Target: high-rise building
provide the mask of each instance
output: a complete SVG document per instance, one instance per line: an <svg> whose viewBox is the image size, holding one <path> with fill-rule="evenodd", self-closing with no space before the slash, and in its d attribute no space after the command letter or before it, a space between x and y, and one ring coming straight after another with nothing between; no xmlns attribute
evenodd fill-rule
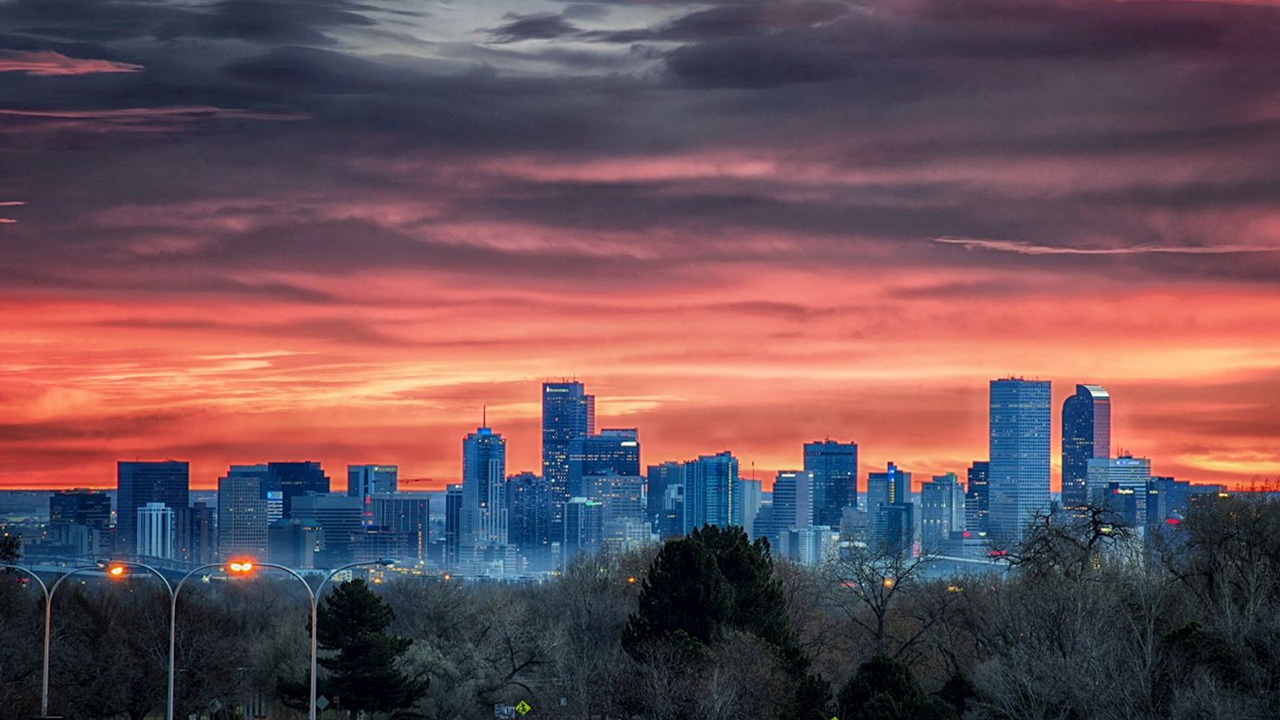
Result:
<svg viewBox="0 0 1280 720"><path fill-rule="evenodd" d="M293 497L292 502L292 518L311 520L319 527L320 537L316 563L320 567L332 568L353 561L353 535L361 531L364 505L362 499L333 494L309 494Z"/></svg>
<svg viewBox="0 0 1280 720"><path fill-rule="evenodd" d="M655 524L655 529L661 540L679 536L682 532L684 520L684 494L685 486L681 483L674 483L666 486L661 512Z"/></svg>
<svg viewBox="0 0 1280 720"><path fill-rule="evenodd" d="M707 525L723 527L740 524L731 514L735 504L733 496L738 489L738 461L728 450L714 455L704 455L683 465L683 479L684 493L682 533L688 535L693 529Z"/></svg>
<svg viewBox="0 0 1280 720"><path fill-rule="evenodd" d="M583 478L587 485L587 498L600 503L603 507L604 521L627 519L644 521L646 512L645 479L639 475L600 475Z"/></svg>
<svg viewBox="0 0 1280 720"><path fill-rule="evenodd" d="M136 510L136 534L135 553L138 557L174 560L175 515L174 510L161 502L150 502Z"/></svg>
<svg viewBox="0 0 1280 720"><path fill-rule="evenodd" d="M106 533L110 528L111 516L111 497L105 493L87 489L55 491L50 497L50 523L66 523L90 527Z"/></svg>
<svg viewBox="0 0 1280 720"><path fill-rule="evenodd" d="M814 525L839 527L845 507L857 507L858 447L854 442L842 443L829 439L804 444L804 470L813 474Z"/></svg>
<svg viewBox="0 0 1280 720"><path fill-rule="evenodd" d="M1092 458L1087 461L1087 475L1086 496L1089 504L1110 509L1118 514L1126 525L1133 528L1143 528L1147 523L1147 490L1151 481L1150 460L1146 458L1135 458L1129 455L1113 458Z"/></svg>
<svg viewBox="0 0 1280 720"><path fill-rule="evenodd" d="M734 498L737 505L733 516L738 519L739 524L743 527L748 537L754 537L754 524L759 512L762 502L762 481L754 479L741 479L739 483L739 489Z"/></svg>
<svg viewBox="0 0 1280 720"><path fill-rule="evenodd" d="M316 554L320 539L320 529L316 521L312 519L291 518L275 520L268 528L268 544L267 559L271 562L281 564L294 569L310 569L316 567Z"/></svg>
<svg viewBox="0 0 1280 720"><path fill-rule="evenodd" d="M429 502L426 495L422 493L396 493L373 495L366 509L366 518L371 511L373 521L372 527L382 527L395 532L408 533L408 547L407 554L396 559L420 562L426 561L430 525Z"/></svg>
<svg viewBox="0 0 1280 720"><path fill-rule="evenodd" d="M602 476L640 476L640 448L637 428L624 429L603 429L600 433L571 439L568 446L568 467L567 484L570 495L576 497L589 495L588 489L590 478Z"/></svg>
<svg viewBox="0 0 1280 720"><path fill-rule="evenodd" d="M504 438L487 427L481 427L464 438L462 478L463 506L461 521L462 548L464 553L476 546L503 545L507 543L507 517L505 475L506 446Z"/></svg>
<svg viewBox="0 0 1280 720"><path fill-rule="evenodd" d="M879 508L883 505L897 503L909 503L912 479L912 474L897 467L894 462L888 462L885 472L873 472L868 474L867 493L867 505L869 516L874 526L874 520L878 515Z"/></svg>
<svg viewBox="0 0 1280 720"><path fill-rule="evenodd" d="M192 565L201 565L215 562L219 557L218 553L215 517L215 509L198 500L187 511L187 518L180 529L182 549L182 559Z"/></svg>
<svg viewBox="0 0 1280 720"><path fill-rule="evenodd" d="M268 479L267 486L263 488L263 492L280 491L282 503L282 517L292 517L292 499L310 493L323 495L330 493L330 479L324 472L319 462L309 461L299 462L268 462L267 467Z"/></svg>
<svg viewBox="0 0 1280 720"><path fill-rule="evenodd" d="M770 514L763 518L758 514L753 524L756 536L768 537L775 552L791 558L795 553L791 551L788 532L813 525L813 474L807 471L787 470L777 472L771 493L772 501Z"/></svg>
<svg viewBox="0 0 1280 720"><path fill-rule="evenodd" d="M394 465L348 465L348 471L347 492L348 496L368 499L375 495L387 495L398 491L398 466Z"/></svg>
<svg viewBox="0 0 1280 720"><path fill-rule="evenodd" d="M414 547L415 537L413 533L376 525L361 528L359 531L352 533L352 544L353 562L374 562L382 559L405 560L416 554Z"/></svg>
<svg viewBox="0 0 1280 720"><path fill-rule="evenodd" d="M542 475L550 484L554 492L553 521L558 525L562 520L563 505L570 497L568 484L570 443L575 439L589 436L595 433L595 397L586 393L583 383L575 382L544 383L542 389Z"/></svg>
<svg viewBox="0 0 1280 720"><path fill-rule="evenodd" d="M921 543L925 552L939 552L945 542L949 541L953 532L962 532L965 528L965 508L964 489L955 473L948 473L934 477L931 481L922 483L920 497Z"/></svg>
<svg viewBox="0 0 1280 720"><path fill-rule="evenodd" d="M989 505L989 461L974 461L967 473L967 488L965 498L965 528L974 536L984 536L988 531Z"/></svg>
<svg viewBox="0 0 1280 720"><path fill-rule="evenodd" d="M508 516L508 543L517 547L530 570L541 571L553 569L552 547L553 539L553 491L548 481L530 472L523 472L510 477L506 481Z"/></svg>
<svg viewBox="0 0 1280 720"><path fill-rule="evenodd" d="M680 462L669 461L647 467L647 493L648 517L653 524L654 531L662 538L667 538L680 533L678 521L674 523L670 522L669 514L671 510L668 506L670 499L667 494L668 488L682 483L682 466Z"/></svg>
<svg viewBox="0 0 1280 720"><path fill-rule="evenodd" d="M871 539L872 544L889 552L910 552L914 541L914 504L909 502L895 503L880 504L875 521L875 531Z"/></svg>
<svg viewBox="0 0 1280 720"><path fill-rule="evenodd" d="M575 497L565 504L564 513L563 557L566 564L576 555L581 553L592 554L602 548L604 514L602 505L583 497Z"/></svg>
<svg viewBox="0 0 1280 720"><path fill-rule="evenodd" d="M1186 481L1178 481L1172 477L1153 476L1149 482L1147 496L1147 518L1148 526L1177 525L1186 519L1189 507L1190 483Z"/></svg>
<svg viewBox="0 0 1280 720"><path fill-rule="evenodd" d="M117 551L126 556L135 554L137 550L137 524L138 510L150 503L158 502L175 511L185 511L189 504L189 463L170 460L159 462L137 461L120 461L117 465L117 520L116 535Z"/></svg>
<svg viewBox="0 0 1280 720"><path fill-rule="evenodd" d="M268 528L271 522L264 486L269 481L265 465L233 465L218 482L218 541L219 553L223 559L246 557L262 560L267 557L268 543Z"/></svg>
<svg viewBox="0 0 1280 720"><path fill-rule="evenodd" d="M458 566L461 560L462 536L463 496L463 489L461 484L449 484L446 491L445 516L444 561L445 567L454 568Z"/></svg>
<svg viewBox="0 0 1280 720"><path fill-rule="evenodd" d="M1110 452L1110 428L1111 400L1108 392L1099 385L1076 385L1076 393L1065 400L1062 411L1062 476L1061 499L1063 508L1080 508L1088 502L1087 489L1088 460L1097 458L1108 459Z"/></svg>
<svg viewBox="0 0 1280 720"><path fill-rule="evenodd" d="M1007 378L990 381L989 488L989 533L999 540L1015 542L1021 539L1025 529L1037 512L1049 510L1051 384L1047 381L1032 381L1016 378Z"/></svg>

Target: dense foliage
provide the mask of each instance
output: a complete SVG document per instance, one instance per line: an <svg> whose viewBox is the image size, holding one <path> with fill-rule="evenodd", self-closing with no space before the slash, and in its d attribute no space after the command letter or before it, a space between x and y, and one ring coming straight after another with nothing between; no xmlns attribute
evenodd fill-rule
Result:
<svg viewBox="0 0 1280 720"><path fill-rule="evenodd" d="M704 529L647 554L583 558L554 581L538 585L469 583L411 576L375 586L352 582L329 593L322 622L322 692L359 703L359 681L390 688L364 706L366 720L383 720L404 703L420 717L443 720L493 718L494 705L531 704L530 718L655 720L838 717L844 720L946 719L985 720L1273 719L1280 704L1280 504L1255 496L1234 496L1194 509L1185 521L1145 543L1094 518L1043 517L1026 544L1009 550L1014 565L1007 573L935 578L919 559L857 550L821 569L782 564L738 530ZM280 688L306 677L308 615L300 587L263 579L195 585L179 607L177 712L231 718L239 708L282 719L304 716L281 702ZM54 610L52 710L73 719L159 717L164 699L166 596L141 576L120 586L92 577L60 589ZM0 716L25 717L38 710L42 599L34 585L0 573Z"/></svg>

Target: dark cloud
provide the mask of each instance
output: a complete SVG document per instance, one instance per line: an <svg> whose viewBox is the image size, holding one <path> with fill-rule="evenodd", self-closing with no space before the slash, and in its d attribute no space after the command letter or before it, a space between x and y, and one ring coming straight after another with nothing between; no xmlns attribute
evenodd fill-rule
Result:
<svg viewBox="0 0 1280 720"><path fill-rule="evenodd" d="M492 42L507 43L529 40L550 40L578 34L582 31L563 16L550 13L542 13L523 15L509 13L504 17L510 21L489 31Z"/></svg>

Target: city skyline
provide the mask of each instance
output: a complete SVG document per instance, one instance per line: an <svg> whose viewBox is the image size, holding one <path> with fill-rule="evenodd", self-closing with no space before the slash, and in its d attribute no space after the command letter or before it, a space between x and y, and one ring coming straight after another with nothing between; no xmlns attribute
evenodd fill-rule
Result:
<svg viewBox="0 0 1280 720"><path fill-rule="evenodd" d="M73 0L0 3L0 487L108 486L116 459L190 459L196 487L209 487L228 465L278 457L342 465L394 461L407 479L458 480L457 439L481 422L483 405L511 445L511 469L539 470L537 382L566 375L589 379L609 426L643 428L648 461L731 449L762 478L801 465L796 446L826 436L856 439L864 468L894 460L922 474L961 470L983 454L985 381L1014 372L1055 380L1054 410L1074 383L1100 383L1118 399L1112 442L1158 461L1163 474L1237 485L1280 473L1273 398L1280 397L1279 73L1280 6L1242 1L784 1L756 3L499 1L476 3L329 0L252 13L239 4Z"/></svg>
<svg viewBox="0 0 1280 720"><path fill-rule="evenodd" d="M853 445L853 457L857 459L855 497L866 491L869 473L873 473L886 464L895 464L916 478L911 486L914 493L924 483L928 482L927 473L945 474L962 472L973 462L988 462L989 451L976 454L961 467L928 467L911 457L882 452L887 459L878 464L865 458L880 456L876 454L865 454L865 448L857 439L829 434L805 440L790 450L803 460L811 449L826 446L842 447L846 442ZM719 450L707 450L684 457L673 455L655 455L651 449L639 457L640 467L664 463L682 463L708 453L731 452L742 464L741 478L760 480L766 489L772 485L774 475L801 466L799 462L784 461L779 468L769 468L745 457L731 445ZM269 464L274 467L295 468L314 474L318 479L324 473L334 473L335 478L347 474L349 478L355 473L376 469L389 469L394 477L397 466L393 461L385 465L371 464L367 462L329 462L314 459L318 455L298 460L271 460L265 457L252 459L253 467L265 473ZM1062 425L1062 416L1055 412L1048 418L1041 418L1052 428L1048 437L1051 491L1056 495L1060 492L1062 448L1067 440ZM506 461L512 454L512 447L506 443L507 434L500 423L491 423L494 427L472 425L469 431L459 437L465 449L473 438L489 433L503 442L504 478L530 472L530 468ZM605 441L605 446L629 438L636 439L641 428L619 429L601 427L599 423L614 420L607 415L596 421L595 409L596 394L584 394L590 402L592 428L596 433L589 438ZM467 453L458 451L454 460L459 465L457 476L443 479L430 479L407 477L402 481L409 483L403 490L443 492L448 484L463 483ZM1215 477L1179 478L1201 484L1224 483L1230 487L1245 489L1271 479L1264 477L1249 478L1233 483L1229 478ZM1126 446L1114 445L1106 452L1099 452L1098 457L1143 456L1151 457L1158 470L1163 470L1167 465L1162 459ZM82 483L24 488L0 488L5 489L60 490L79 488L110 489L116 485L117 480L114 468L112 481L102 486ZM217 490L219 480L216 475L212 483L202 482L195 470L190 470L190 486L192 490ZM1010 382L1041 382L1021 375L1009 375L988 381L993 386ZM581 394L586 386L581 381L550 382L543 385L557 386L575 385ZM1085 385L1061 384L1068 388L1064 402L1077 397L1076 392ZM145 462L177 461L193 465L183 458L136 458ZM225 475L229 467L232 471L250 466L230 462L215 473ZM985 443L990 444L990 417L985 417L983 432ZM340 486L335 480L332 484L334 492L349 493L349 488ZM539 416L538 435L545 437L542 427L543 418ZM984 405L990 405L991 400L989 391L984 400ZM565 454L565 469L569 472L569 455ZM113 465L124 463L131 465L131 461L117 460ZM1057 402L1058 391L1053 389L1052 394ZM609 401L608 397L601 397L606 407ZM1121 416L1128 409L1121 405ZM1170 472L1162 472L1166 476L1176 476ZM487 410L483 421L488 423ZM1101 390L1095 384L1088 387ZM543 404L539 412L548 408Z"/></svg>

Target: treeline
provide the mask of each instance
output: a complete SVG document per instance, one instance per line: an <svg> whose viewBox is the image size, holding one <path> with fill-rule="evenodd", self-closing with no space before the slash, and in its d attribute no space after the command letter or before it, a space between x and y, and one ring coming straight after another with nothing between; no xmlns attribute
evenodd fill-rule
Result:
<svg viewBox="0 0 1280 720"><path fill-rule="evenodd" d="M327 717L464 719L494 717L494 707L529 703L529 718L840 720L1231 718L1280 718L1280 504L1258 496L1232 496L1195 509L1181 525L1142 544L1102 513L1042 518L1024 544L1009 550L1010 572L932 579L922 559L861 549L816 570L778 563L737 529L705 528L646 554L582 559L555 582L524 586L410 578L375 586L349 582L327 598L319 628L322 645L321 693L333 701ZM301 588L261 580L200 584L182 600L179 621L177 715L305 717L308 616ZM167 650L167 594L139 578L122 591L95 579L58 592L54 615L52 710L71 719L162 716ZM5 575L0 583L0 716L21 718L38 711L42 617L38 591Z"/></svg>

